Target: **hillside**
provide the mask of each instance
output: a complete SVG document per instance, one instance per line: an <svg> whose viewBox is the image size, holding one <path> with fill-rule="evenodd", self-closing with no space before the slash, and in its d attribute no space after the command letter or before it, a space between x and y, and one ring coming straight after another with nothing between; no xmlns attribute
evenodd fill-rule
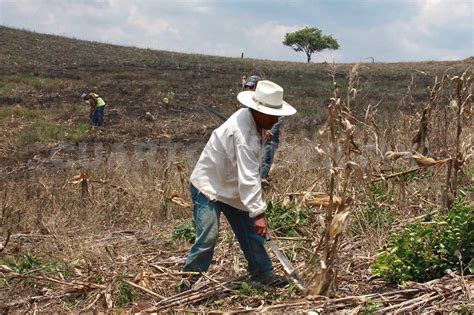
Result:
<svg viewBox="0 0 474 315"><path fill-rule="evenodd" d="M35 33L0 26L0 245L0 311L5 312L137 312L145 310L187 312L347 312L369 314L376 312L472 312L473 277L466 266L474 254L473 207L472 84L473 57L461 61L404 63L313 64L216 57L132 48ZM189 175L209 135L222 122L212 111L229 117L238 107L236 96L241 89L241 78L256 73L283 86L286 100L299 111L287 120L271 176L273 180L263 196L271 203L267 211L275 239L304 278L313 285L313 297L304 299L293 284L276 290L248 287L245 260L224 219L213 265L198 291L179 295L178 288L193 276L180 271L193 237ZM104 128L91 128L86 104L81 102L80 95L88 90L101 94L107 103ZM317 290L324 255L328 256L329 277L334 277L326 295ZM399 254L398 249L419 262L407 267L393 265L405 258L378 261L379 254ZM333 215L346 214L334 237ZM394 234L402 237L393 241L392 253L384 252ZM429 250L437 246L447 247L442 256ZM271 256L277 273L284 274L275 257ZM382 276L374 274L374 263L378 262ZM464 275L454 269L463 261ZM455 273L444 273L449 262Z"/></svg>

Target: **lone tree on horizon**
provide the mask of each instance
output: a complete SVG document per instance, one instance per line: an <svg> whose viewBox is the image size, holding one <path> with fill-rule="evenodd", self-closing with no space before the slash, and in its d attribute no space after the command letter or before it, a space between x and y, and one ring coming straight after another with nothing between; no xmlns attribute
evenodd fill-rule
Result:
<svg viewBox="0 0 474 315"><path fill-rule="evenodd" d="M330 35L324 35L321 30L315 27L306 27L291 33L286 33L283 44L290 47L297 52L304 51L307 57L307 62L310 63L311 59L311 55L315 52L319 52L325 49L337 50L339 47L337 40Z"/></svg>

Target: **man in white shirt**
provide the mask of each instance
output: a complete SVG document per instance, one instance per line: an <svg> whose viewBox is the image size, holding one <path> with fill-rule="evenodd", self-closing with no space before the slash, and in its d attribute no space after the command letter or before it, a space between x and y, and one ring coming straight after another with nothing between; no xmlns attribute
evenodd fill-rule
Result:
<svg viewBox="0 0 474 315"><path fill-rule="evenodd" d="M188 256L184 271L206 272L211 263L218 235L220 214L223 213L231 226L248 263L248 270L253 279L266 285L280 285L288 283L274 274L271 261L264 247L264 237L267 232L267 221L265 216L266 204L262 198L261 175L262 149L264 144L262 135L275 124L280 116L287 116L297 113L295 109L283 100L283 89L278 85L270 81L263 80L258 82L256 90L239 92L237 97L240 103L247 107L237 111L222 125L214 131L204 149L191 175L191 192L194 205L193 214L196 231L196 240Z"/></svg>

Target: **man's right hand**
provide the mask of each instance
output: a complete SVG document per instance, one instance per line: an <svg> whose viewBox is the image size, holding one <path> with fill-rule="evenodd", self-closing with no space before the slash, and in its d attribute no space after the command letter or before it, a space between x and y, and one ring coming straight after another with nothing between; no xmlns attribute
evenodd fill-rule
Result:
<svg viewBox="0 0 474 315"><path fill-rule="evenodd" d="M267 232L267 221L265 213L261 214L254 219L255 225L255 229L257 234L263 237L265 237L265 236Z"/></svg>

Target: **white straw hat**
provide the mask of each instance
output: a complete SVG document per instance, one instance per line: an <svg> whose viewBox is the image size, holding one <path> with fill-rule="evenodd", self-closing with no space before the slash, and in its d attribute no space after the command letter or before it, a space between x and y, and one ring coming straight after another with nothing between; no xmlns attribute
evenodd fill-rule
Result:
<svg viewBox="0 0 474 315"><path fill-rule="evenodd" d="M275 116L289 116L296 113L296 109L283 100L283 89L279 85L267 80L263 80L258 82L257 86L255 91L246 91L240 92L237 96L240 103L248 107L265 114Z"/></svg>

